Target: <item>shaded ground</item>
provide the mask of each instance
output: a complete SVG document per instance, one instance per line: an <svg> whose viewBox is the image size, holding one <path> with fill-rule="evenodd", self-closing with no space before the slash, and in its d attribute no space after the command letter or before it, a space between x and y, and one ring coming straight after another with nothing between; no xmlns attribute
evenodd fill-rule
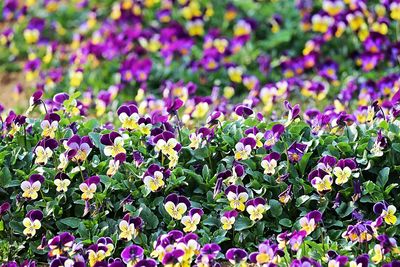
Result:
<svg viewBox="0 0 400 267"><path fill-rule="evenodd" d="M26 107L28 103L27 102L27 95L23 92L19 97L15 90L16 85L19 83L26 87L25 76L24 78L24 73L20 72L0 72L0 103L7 109L18 107Z"/></svg>

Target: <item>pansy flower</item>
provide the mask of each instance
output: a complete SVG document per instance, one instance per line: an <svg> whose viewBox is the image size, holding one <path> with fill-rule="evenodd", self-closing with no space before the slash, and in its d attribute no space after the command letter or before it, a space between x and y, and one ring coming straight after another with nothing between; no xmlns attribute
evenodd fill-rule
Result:
<svg viewBox="0 0 400 267"><path fill-rule="evenodd" d="M141 134L144 135L148 136L151 132L151 128L153 127L152 121L150 117L143 117L139 119L137 123L138 125L138 129Z"/></svg>
<svg viewBox="0 0 400 267"><path fill-rule="evenodd" d="M284 104L285 109L288 111L288 116L287 121L285 125L287 126L293 121L297 118L299 117L300 109L300 108L299 104L297 104L292 107L290 103L287 101L285 101Z"/></svg>
<svg viewBox="0 0 400 267"><path fill-rule="evenodd" d="M354 159L343 159L339 160L336 166L333 170L333 174L337 177L335 183L339 185L346 183L352 175L352 173L357 167L357 165Z"/></svg>
<svg viewBox="0 0 400 267"><path fill-rule="evenodd" d="M165 209L169 215L173 218L177 220L181 220L186 211L190 208L191 205L189 200L184 196L178 196L177 194L173 193L166 197L164 201L164 205Z"/></svg>
<svg viewBox="0 0 400 267"><path fill-rule="evenodd" d="M88 178L85 181L79 185L79 189L80 189L82 193L81 198L86 201L91 200L94 196L95 191L96 193L97 186L100 182L100 180L99 176L93 176Z"/></svg>
<svg viewBox="0 0 400 267"><path fill-rule="evenodd" d="M111 159L109 162L109 166L106 174L110 177L111 177L116 174L120 166L121 165L125 162L126 158L126 154L124 153L120 153L116 155L115 158Z"/></svg>
<svg viewBox="0 0 400 267"><path fill-rule="evenodd" d="M397 219L397 218L395 215L396 211L396 207L393 205L388 205L386 202L382 201L384 202L379 202L374 205L373 209L374 213L378 215L383 218L386 223L390 225L394 225L396 223Z"/></svg>
<svg viewBox="0 0 400 267"><path fill-rule="evenodd" d="M278 198L279 202L280 202L285 205L286 204L291 200L292 196L292 185L290 184L286 189L279 194Z"/></svg>
<svg viewBox="0 0 400 267"><path fill-rule="evenodd" d="M129 241L138 236L139 232L140 231L143 224L143 220L139 217L135 217L133 218L128 214L126 214L120 222L119 225L120 232L119 237L119 239Z"/></svg>
<svg viewBox="0 0 400 267"><path fill-rule="evenodd" d="M23 191L22 197L33 200L37 199L38 195L38 193L40 190L41 186L45 180L43 176L39 174L34 174L30 176L28 181L25 181L21 183L21 188Z"/></svg>
<svg viewBox="0 0 400 267"><path fill-rule="evenodd" d="M256 141L254 138L248 137L243 137L235 146L235 159L238 160L245 160L249 158L250 158L252 150L256 147Z"/></svg>
<svg viewBox="0 0 400 267"><path fill-rule="evenodd" d="M256 128L258 127L254 127L247 129L244 133L248 136L246 137L250 137L256 140L256 147L259 148L263 146L262 140L264 136L265 135Z"/></svg>
<svg viewBox="0 0 400 267"><path fill-rule="evenodd" d="M48 241L49 254L48 252L48 254L50 258L57 257L57 258L61 256L61 255L65 255L67 252L71 250L75 240L75 237L71 234L67 232L63 232L58 235L55 236Z"/></svg>
<svg viewBox="0 0 400 267"><path fill-rule="evenodd" d="M281 124L275 124L272 128L271 130L267 130L264 135L265 141L264 146L266 149L270 149L278 142L280 137L283 133L285 129L285 127Z"/></svg>
<svg viewBox="0 0 400 267"><path fill-rule="evenodd" d="M264 157L261 163L261 167L262 166L264 170L264 174L270 175L274 175L276 171L277 164L280 157L279 153L273 152Z"/></svg>
<svg viewBox="0 0 400 267"><path fill-rule="evenodd" d="M189 210L189 214L185 216L182 217L181 222L185 227L183 229L184 232L192 232L196 231L198 223L199 225L201 218L201 217L204 213L202 209L198 208L191 208L193 209Z"/></svg>
<svg viewBox="0 0 400 267"><path fill-rule="evenodd" d="M250 214L250 218L252 221L256 221L262 219L265 212L270 209L270 207L267 203L266 205L266 200L260 197L258 197L247 201L246 206L246 211Z"/></svg>
<svg viewBox="0 0 400 267"><path fill-rule="evenodd" d="M43 137L53 138L55 137L55 133L58 127L58 124L60 120L60 116L58 114L54 113L46 114L46 115L44 119L41 123L41 127L43 131L42 134Z"/></svg>
<svg viewBox="0 0 400 267"><path fill-rule="evenodd" d="M134 130L138 128L138 122L140 118L139 114L138 113L138 109L136 105L132 104L130 105L122 105L117 111L118 116L123 128L127 130Z"/></svg>
<svg viewBox="0 0 400 267"><path fill-rule="evenodd" d="M383 154L383 150L387 147L388 143L387 139L386 137L382 135L382 131L380 130L379 130L371 151L372 155L377 157L381 157Z"/></svg>
<svg viewBox="0 0 400 267"><path fill-rule="evenodd" d="M225 193L229 202L231 208L234 209L241 211L245 211L245 204L248 199L248 194L246 190L243 186L239 185L230 185L225 191Z"/></svg>
<svg viewBox="0 0 400 267"><path fill-rule="evenodd" d="M307 149L307 145L301 143L295 142L287 149L287 153L290 161L295 163L299 162L302 158L304 154L306 149Z"/></svg>
<svg viewBox="0 0 400 267"><path fill-rule="evenodd" d="M225 211L220 220L222 224L222 228L225 230L230 230L234 224L237 216L238 216L238 212L236 210L233 210L229 211Z"/></svg>
<svg viewBox="0 0 400 267"><path fill-rule="evenodd" d="M303 243L304 239L307 235L307 232L303 230L297 231L295 230L294 232L290 234L289 244L290 244L292 252L293 251L297 251L299 250L302 243Z"/></svg>
<svg viewBox="0 0 400 267"><path fill-rule="evenodd" d="M42 211L38 210L30 210L27 214L22 223L25 228L23 231L23 234L29 237L32 237L37 233L35 232L41 228L41 220L43 219L43 215Z"/></svg>
<svg viewBox="0 0 400 267"><path fill-rule="evenodd" d="M9 211L11 207L10 203L6 202L4 202L4 203L0 205L0 218Z"/></svg>
<svg viewBox="0 0 400 267"><path fill-rule="evenodd" d="M228 261L235 266L246 266L246 262L247 260L248 254L244 249L236 248L231 248L226 252L225 256Z"/></svg>
<svg viewBox="0 0 400 267"><path fill-rule="evenodd" d="M234 110L236 115L240 117L247 118L253 114L254 114L254 111L250 108L244 105L238 105Z"/></svg>
<svg viewBox="0 0 400 267"><path fill-rule="evenodd" d="M381 263L384 257L383 249L380 244L376 244L373 249L373 250L370 251L370 254L372 254L371 260L374 264L378 264Z"/></svg>
<svg viewBox="0 0 400 267"><path fill-rule="evenodd" d="M155 144L155 150L156 152L160 152L160 150L162 154L167 156L170 162L169 163L169 167L171 168L175 167L178 162L179 157L178 154L182 147L180 143L175 139L175 135L172 132L168 131L164 131L154 137L153 141Z"/></svg>
<svg viewBox="0 0 400 267"><path fill-rule="evenodd" d="M119 154L121 153L125 153L126 155L126 151L124 147L124 140L122 136L116 132L110 132L112 133L102 135L101 139L100 140L103 145L105 145L104 152L105 155L114 157Z"/></svg>
<svg viewBox="0 0 400 267"><path fill-rule="evenodd" d="M267 264L274 264L278 262L279 262L280 257L284 257L284 253L280 248L279 250L278 245L272 243L268 240L266 240L258 246L258 251L250 254L249 258L251 262L260 265L258 266L263 266Z"/></svg>
<svg viewBox="0 0 400 267"><path fill-rule="evenodd" d="M306 216L301 218L299 222L302 229L302 230L306 231L307 235L311 234L316 228L318 223L322 221L322 214L320 211L316 210L309 212Z"/></svg>
<svg viewBox="0 0 400 267"><path fill-rule="evenodd" d="M331 176L327 173L320 169L318 169L313 171L309 174L308 178L311 182L312 186L316 189L319 194L323 195L332 190L332 186L333 180Z"/></svg>
<svg viewBox="0 0 400 267"><path fill-rule="evenodd" d="M163 266L167 267L182 266L182 261L185 254L185 251L181 249L177 249L173 248L173 250L169 252L166 253L163 258L162 261Z"/></svg>
<svg viewBox="0 0 400 267"><path fill-rule="evenodd" d="M82 162L86 160L92 150L94 146L89 136L85 136L81 137L78 135L74 135L66 141L64 143L64 147L67 149L66 156L69 160L70 159L75 162Z"/></svg>
<svg viewBox="0 0 400 267"><path fill-rule="evenodd" d="M143 181L146 186L150 191L155 192L157 191L165 185L165 181L164 180L170 176L170 170L159 166L156 164L151 164L146 171L143 176Z"/></svg>
<svg viewBox="0 0 400 267"><path fill-rule="evenodd" d="M54 139L44 139L40 141L39 141L34 150L34 154L36 155L35 164L45 165L52 156L53 154L53 150L58 147L58 142Z"/></svg>
<svg viewBox="0 0 400 267"><path fill-rule="evenodd" d="M151 259L141 259L143 260L139 260L134 266L135 267L155 267L157 266L157 262L155 260ZM112 267L114 266L109 266Z"/></svg>
<svg viewBox="0 0 400 267"><path fill-rule="evenodd" d="M94 267L96 265L101 265L106 258L107 250L108 250L107 246L105 246L101 244L93 244L89 246L87 250L88 258L88 262L90 267Z"/></svg>
<svg viewBox="0 0 400 267"><path fill-rule="evenodd" d="M328 155L324 156L318 161L318 163L317 168L322 170L329 174L331 174L337 162L337 160L335 157Z"/></svg>
<svg viewBox="0 0 400 267"><path fill-rule="evenodd" d="M144 258L144 249L137 245L133 244L124 249L121 253L121 257L126 266L131 267L136 266L137 263Z"/></svg>

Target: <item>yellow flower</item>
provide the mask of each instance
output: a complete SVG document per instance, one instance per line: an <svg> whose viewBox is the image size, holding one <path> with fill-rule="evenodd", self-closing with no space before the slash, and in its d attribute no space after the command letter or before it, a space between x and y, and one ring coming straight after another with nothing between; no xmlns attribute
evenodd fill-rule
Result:
<svg viewBox="0 0 400 267"><path fill-rule="evenodd" d="M140 117L139 116L137 113L133 113L133 114L129 116L125 113L121 113L119 116L119 120L120 120L122 124L122 128L130 130L133 130L139 127L137 123Z"/></svg>
<svg viewBox="0 0 400 267"><path fill-rule="evenodd" d="M83 79L83 75L82 71L72 71L70 74L70 86L74 87L78 87L81 83Z"/></svg>
<svg viewBox="0 0 400 267"><path fill-rule="evenodd" d="M184 203L180 203L177 205L170 201L169 200L166 204L165 202L165 208L169 215L173 218L177 220L181 220L183 215L187 210L187 208L185 204Z"/></svg>
<svg viewBox="0 0 400 267"><path fill-rule="evenodd" d="M182 217L181 222L185 227L184 226L183 231L188 232L192 232L196 231L197 227L197 226L200 222L201 216L197 213L196 213L192 215L194 216L186 216Z"/></svg>
<svg viewBox="0 0 400 267"><path fill-rule="evenodd" d="M252 150L250 145L248 145L244 146L243 143L240 142L235 145L236 150L235 155L235 159L238 160L245 160L249 158Z"/></svg>
<svg viewBox="0 0 400 267"><path fill-rule="evenodd" d="M55 185L57 186L56 191L59 192L67 192L68 188L68 187L71 183L71 181L67 179L62 179L64 180L59 179L55 179L54 182Z"/></svg>
<svg viewBox="0 0 400 267"><path fill-rule="evenodd" d="M155 171L154 173L154 177L148 176L144 177L144 184L153 192L157 191L158 189L163 187L165 183L164 184L163 176L162 172L158 171Z"/></svg>
<svg viewBox="0 0 400 267"><path fill-rule="evenodd" d="M35 235L37 230L41 228L41 222L38 220L30 221L32 220L28 218L24 218L23 223L23 224L25 228L23 231L24 235L31 237Z"/></svg>
<svg viewBox="0 0 400 267"><path fill-rule="evenodd" d="M120 153L126 153L126 151L123 146L124 146L124 139L121 137L117 137L116 139L115 137L114 143L113 145L107 146L104 149L104 153L106 156L110 156L114 157Z"/></svg>
<svg viewBox="0 0 400 267"><path fill-rule="evenodd" d="M189 145L190 148L195 149L199 148L200 145L202 140L201 135L196 135L196 133L191 133L193 134L190 134L189 138L191 142Z"/></svg>
<svg viewBox="0 0 400 267"><path fill-rule="evenodd" d="M317 189L318 192L329 191L332 189L332 181L329 175L327 175L322 178L322 179L319 177L314 178L313 181L314 179L313 187Z"/></svg>
<svg viewBox="0 0 400 267"><path fill-rule="evenodd" d="M245 204L243 204L247 201L248 197L248 194L244 192L240 193L237 196L235 193L231 192L229 192L227 196L227 200L228 199L230 203L230 207L233 209L238 209L236 210L244 211L245 209Z"/></svg>
<svg viewBox="0 0 400 267"><path fill-rule="evenodd" d="M48 137L53 138L55 137L55 133L58 127L58 123L57 121L53 121L50 125L50 122L46 120L44 120L43 122L42 120L41 126L43 130L42 135L44 137Z"/></svg>
<svg viewBox="0 0 400 267"><path fill-rule="evenodd" d="M265 160L264 159L261 163L261 165L264 169L264 173L268 175L274 175L275 173L275 169L277 165L277 161L274 159L269 160L271 161Z"/></svg>
<svg viewBox="0 0 400 267"><path fill-rule="evenodd" d="M128 222L124 220L123 220L119 223L120 235L119 233L119 238L128 241L132 240L132 238L136 238L138 234L138 232L136 229L134 224L128 224Z"/></svg>
<svg viewBox="0 0 400 267"><path fill-rule="evenodd" d="M104 251L102 250L100 250L96 252L92 250L89 250L89 257L88 255L89 260L89 264L91 267L95 265L96 263L101 261L105 259L106 255Z"/></svg>
<svg viewBox="0 0 400 267"><path fill-rule="evenodd" d="M25 40L28 44L32 44L36 43L39 39L40 33L38 29L25 29L23 33Z"/></svg>
<svg viewBox="0 0 400 267"><path fill-rule="evenodd" d="M374 250L374 256L371 257L371 260L376 264L380 263L383 259L382 249L381 245L377 244L374 247L373 252Z"/></svg>
<svg viewBox="0 0 400 267"><path fill-rule="evenodd" d="M176 139L172 138L167 141L161 139L157 141L155 148L156 151L161 151L163 154L168 155L172 155L176 154L176 151L174 149L175 147L178 143Z"/></svg>
<svg viewBox="0 0 400 267"><path fill-rule="evenodd" d="M337 185L341 185L347 182L351 176L352 174L352 170L348 167L346 166L345 168L341 169L340 167L336 167L333 169L333 173L337 178L335 182Z"/></svg>
<svg viewBox="0 0 400 267"><path fill-rule="evenodd" d="M236 83L241 83L242 81L243 70L239 67L231 67L229 68L228 69L228 73L230 80Z"/></svg>
<svg viewBox="0 0 400 267"><path fill-rule="evenodd" d="M222 228L225 230L229 230L233 228L232 227L235 222L235 217L232 217L228 218L224 216L220 218L220 220L222 224Z"/></svg>
<svg viewBox="0 0 400 267"><path fill-rule="evenodd" d="M265 205L260 204L256 206L257 207L250 205L251 206L247 206L246 211L250 214L250 218L252 221L256 221L261 219L263 218L263 214L267 209L265 206Z"/></svg>
<svg viewBox="0 0 400 267"><path fill-rule="evenodd" d="M305 217L302 217L299 222L301 227L302 227L302 230L305 230L307 232L307 236L308 235L315 230L316 226L315 220L314 219L310 219L310 220Z"/></svg>
<svg viewBox="0 0 400 267"><path fill-rule="evenodd" d="M25 181L21 183L21 188L23 191L23 195L21 195L25 198L28 198L33 200L37 199L38 195L38 191L40 190L41 186L41 185L40 181L35 181L35 182L31 184L29 181Z"/></svg>
<svg viewBox="0 0 400 267"><path fill-rule="evenodd" d="M192 117L196 119L198 119L202 118L206 115L209 110L209 104L206 102L202 102L198 104L197 104L192 114Z"/></svg>
<svg viewBox="0 0 400 267"><path fill-rule="evenodd" d="M381 215L384 219L387 224L394 225L396 223L397 219L397 217L395 215L396 211L396 207L392 205L390 205L387 207L388 208L383 210Z"/></svg>
<svg viewBox="0 0 400 267"><path fill-rule="evenodd" d="M80 189L83 193L81 197L84 200L89 200L93 198L97 188L96 184L90 184L90 186L89 186L85 183L81 183L79 187Z"/></svg>
<svg viewBox="0 0 400 267"><path fill-rule="evenodd" d="M37 146L35 150L36 160L35 159L35 164L46 164L53 154L53 152L49 147L45 148L44 148L41 146Z"/></svg>

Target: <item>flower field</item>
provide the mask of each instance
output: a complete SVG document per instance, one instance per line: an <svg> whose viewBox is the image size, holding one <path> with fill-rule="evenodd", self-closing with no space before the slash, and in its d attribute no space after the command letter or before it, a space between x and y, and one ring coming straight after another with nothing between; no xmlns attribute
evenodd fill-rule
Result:
<svg viewBox="0 0 400 267"><path fill-rule="evenodd" d="M2 0L0 4L0 267L124 267L215 267L236 266L339 267L400 266L399 227L400 177L400 1L394 0L119 0Z"/></svg>

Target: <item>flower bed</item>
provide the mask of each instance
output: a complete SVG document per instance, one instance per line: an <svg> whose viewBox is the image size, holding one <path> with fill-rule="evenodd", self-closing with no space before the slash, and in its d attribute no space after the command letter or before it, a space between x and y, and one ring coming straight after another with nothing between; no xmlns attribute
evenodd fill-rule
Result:
<svg viewBox="0 0 400 267"><path fill-rule="evenodd" d="M202 267L213 266L342 266L359 267L400 265L398 214L400 150L398 48L397 34L400 18L400 4L394 1L379 2L326 0L316 3L305 1L145 1L47 1L43 2L6 0L1 4L4 25L0 35L2 71L23 71L26 81L16 86L13 110L1 109L0 174L0 259L5 266L136 266ZM29 101L20 96L31 95Z"/></svg>

